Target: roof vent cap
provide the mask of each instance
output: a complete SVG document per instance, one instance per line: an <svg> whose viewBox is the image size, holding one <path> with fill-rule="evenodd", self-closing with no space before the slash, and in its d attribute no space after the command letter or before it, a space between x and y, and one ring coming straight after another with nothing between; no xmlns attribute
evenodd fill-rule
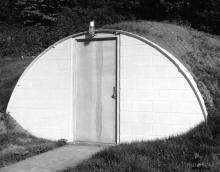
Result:
<svg viewBox="0 0 220 172"><path fill-rule="evenodd" d="M94 37L95 35L95 21L90 21L89 29L89 33L91 37Z"/></svg>

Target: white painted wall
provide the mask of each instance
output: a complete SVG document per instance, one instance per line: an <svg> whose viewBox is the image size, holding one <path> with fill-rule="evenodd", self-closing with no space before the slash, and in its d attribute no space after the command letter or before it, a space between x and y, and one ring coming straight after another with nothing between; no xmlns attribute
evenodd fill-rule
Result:
<svg viewBox="0 0 220 172"><path fill-rule="evenodd" d="M31 133L36 136L56 140L62 138L68 139L69 135L69 123L72 105L71 98L71 68L71 39L68 39L48 51L31 64L20 79L14 90L7 108L7 110L15 119L18 123Z"/></svg>
<svg viewBox="0 0 220 172"><path fill-rule="evenodd" d="M146 140L165 137L178 134L185 132L199 123L204 120L204 116L195 93L192 89L187 81L174 64L166 57L153 47L135 38L120 34L120 60L119 72L120 74L120 107L118 107L120 115L120 142L127 142L141 140ZM15 119L21 125L32 134L39 137L56 140L63 138L69 141L73 141L76 134L75 132L76 112L74 108L76 101L76 73L77 69L76 54L74 48L76 38L85 38L85 35L74 38L70 37L50 48L36 59L28 68L19 80L15 88L8 105L7 110ZM182 65L170 54L166 52L178 65L185 73L192 82L191 83L198 92L196 85L191 76ZM98 38L116 36L113 34L108 34L102 33L95 36ZM204 107L204 103L200 94L198 96Z"/></svg>
<svg viewBox="0 0 220 172"><path fill-rule="evenodd" d="M120 138L121 142L140 140L146 140L165 137L182 133L188 130L203 121L204 121L204 116L195 94L187 81L174 64L166 57L154 48L137 39L123 35L121 35L121 44L120 48L121 52L121 61L120 76L121 80L120 85L120 100L121 104L120 121Z"/></svg>

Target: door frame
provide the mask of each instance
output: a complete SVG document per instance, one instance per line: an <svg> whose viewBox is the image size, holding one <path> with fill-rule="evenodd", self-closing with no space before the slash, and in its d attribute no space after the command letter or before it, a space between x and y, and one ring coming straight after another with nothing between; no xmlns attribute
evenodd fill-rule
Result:
<svg viewBox="0 0 220 172"><path fill-rule="evenodd" d="M97 145L104 144L116 144L120 143L120 108L119 110L120 104L119 106L120 94L119 92L120 88L120 69L119 65L120 65L119 47L120 39L119 34L115 34L115 36L106 37L102 37L86 38L78 38L74 39L73 43L72 44L72 48L74 52L72 58L73 56L72 65L73 69L72 73L74 78L72 82L73 83L72 88L72 92L73 108L71 122L72 120L72 128L71 126L72 132L72 136L71 136L74 143L87 144L93 144ZM76 98L77 90L77 43L79 42L83 42L102 41L107 41L109 40L115 40L115 48L116 46L115 53L115 80L116 96L117 94L115 101L115 138L114 143L108 143L85 141L77 141L76 138L76 123L77 119L76 110L77 106L76 102L77 96Z"/></svg>

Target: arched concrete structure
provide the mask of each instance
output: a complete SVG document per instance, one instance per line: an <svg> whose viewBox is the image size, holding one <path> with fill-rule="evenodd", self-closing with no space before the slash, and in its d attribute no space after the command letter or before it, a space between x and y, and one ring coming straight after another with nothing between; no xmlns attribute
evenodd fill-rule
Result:
<svg viewBox="0 0 220 172"><path fill-rule="evenodd" d="M28 67L20 78L13 92L8 105L7 110L24 128L36 136L55 140L63 138L69 141L82 142L115 143L127 142L141 140L147 140L166 137L182 133L187 131L206 119L207 113L204 102L195 82L190 74L184 66L172 55L161 47L146 39L131 33L117 30L97 30L94 38L88 38L88 32L85 32L70 36L56 43L47 49L34 60Z"/></svg>

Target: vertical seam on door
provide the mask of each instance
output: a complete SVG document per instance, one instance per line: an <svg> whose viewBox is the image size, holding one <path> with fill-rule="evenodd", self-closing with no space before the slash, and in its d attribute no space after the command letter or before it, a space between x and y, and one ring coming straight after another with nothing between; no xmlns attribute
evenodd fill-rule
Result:
<svg viewBox="0 0 220 172"><path fill-rule="evenodd" d="M70 45L71 46L70 49L70 78L71 76L70 81L70 103L71 101L70 108L70 114L69 129L69 141L73 141L73 114L74 116L73 111L73 104L72 104L74 99L73 98L73 63L74 53L73 49L76 48L72 46L74 46L74 42L73 40L75 39L71 38Z"/></svg>
<svg viewBox="0 0 220 172"><path fill-rule="evenodd" d="M120 143L120 34L117 35L116 46L116 74L117 80L116 78L117 90L116 107L116 134L117 139L116 137L116 143Z"/></svg>
<svg viewBox="0 0 220 172"><path fill-rule="evenodd" d="M74 41L74 46L75 50L74 54L73 58L74 56L73 65L73 75L74 79L73 80L74 84L73 82L73 108L74 108L73 110L73 114L72 114L74 118L73 119L72 123L74 123L74 126L72 128L73 141L76 141L76 132L77 116L77 77L78 79L77 74L77 54L78 50L77 41Z"/></svg>

